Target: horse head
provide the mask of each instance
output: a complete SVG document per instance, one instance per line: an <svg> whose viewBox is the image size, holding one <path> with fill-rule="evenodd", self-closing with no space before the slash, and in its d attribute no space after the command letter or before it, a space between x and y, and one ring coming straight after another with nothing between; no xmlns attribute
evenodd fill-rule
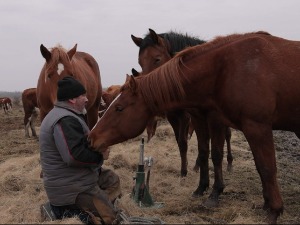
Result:
<svg viewBox="0 0 300 225"><path fill-rule="evenodd" d="M98 122L91 131L88 138L92 147L98 151L102 151L107 147L127 140L135 137L141 134L145 130L147 123L151 116L151 112L148 107L138 89L138 84L133 76L127 75L127 79L125 83L120 90L120 94L114 99Z"/></svg>
<svg viewBox="0 0 300 225"><path fill-rule="evenodd" d="M42 43L40 49L41 54L45 60L45 63L41 71L40 76L38 80L37 93L38 104L41 109L41 121L45 117L48 112L52 109L55 101L56 101L57 85L58 80L62 79L64 76L69 75L73 76L74 74L73 67L71 61L76 52L77 43L71 50L67 51L61 46L57 46L51 49L51 51L46 48Z"/></svg>
<svg viewBox="0 0 300 225"><path fill-rule="evenodd" d="M131 37L134 43L140 48L139 53L139 63L143 70L143 73L147 74L167 61L172 57L170 52L171 50L169 42L163 38L163 34L157 34L154 30L150 29L149 30L149 34L146 35L144 39L131 35Z"/></svg>
<svg viewBox="0 0 300 225"><path fill-rule="evenodd" d="M87 121L90 128L94 126L98 118L98 110L101 99L102 89L99 66L95 59L90 54L83 52L77 52L77 44L68 51L59 45L49 50L42 44L40 47L40 51L44 59L46 60L39 77L37 87L37 95L38 105L40 108L40 113L41 121L53 107L54 104L57 98L57 82L67 75L73 76L81 82L87 91L88 104L87 105Z"/></svg>

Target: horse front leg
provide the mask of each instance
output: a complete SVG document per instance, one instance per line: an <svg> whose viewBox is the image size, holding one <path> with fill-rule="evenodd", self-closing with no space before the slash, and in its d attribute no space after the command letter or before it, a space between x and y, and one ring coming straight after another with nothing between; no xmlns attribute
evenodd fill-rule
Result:
<svg viewBox="0 0 300 225"><path fill-rule="evenodd" d="M225 187L223 178L222 165L223 159L224 147L226 132L227 127L219 121L217 117L215 115L211 114L208 121L209 131L211 139L211 151L212 159L214 170L214 180L213 189L209 197L204 203L205 206L210 207L215 207L218 205L219 201L219 197L222 192L223 194L224 187Z"/></svg>
<svg viewBox="0 0 300 225"><path fill-rule="evenodd" d="M277 172L275 152L272 130L271 125L267 124L258 123L253 121L248 121L243 123L242 130L249 144L254 157L255 165L260 177L262 183L264 202L264 209L268 211L268 222L272 224L276 224L278 218L283 212L283 203L279 189L278 183L276 178Z"/></svg>
<svg viewBox="0 0 300 225"><path fill-rule="evenodd" d="M174 131L176 140L179 148L181 160L181 176L184 177L187 175L187 164L188 166L187 157L187 151L188 147L187 143L188 131L188 123L190 119L189 115L184 111L180 110L181 111L175 111L167 113L167 118L172 127Z"/></svg>
<svg viewBox="0 0 300 225"><path fill-rule="evenodd" d="M193 193L192 197L197 197L202 196L209 186L209 165L208 161L209 155L209 132L207 124L206 116L199 111L195 110L191 110L193 111L189 111L194 129L196 134L198 145L198 154L195 165L193 169L196 172L198 172L200 168L199 179L199 183L197 188Z"/></svg>

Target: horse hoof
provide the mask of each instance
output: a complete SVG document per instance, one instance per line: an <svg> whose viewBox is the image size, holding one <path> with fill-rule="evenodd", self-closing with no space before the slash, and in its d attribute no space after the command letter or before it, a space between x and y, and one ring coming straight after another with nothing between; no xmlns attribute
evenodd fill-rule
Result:
<svg viewBox="0 0 300 225"><path fill-rule="evenodd" d="M199 198L203 196L203 192L202 192L198 190L197 190L193 192L191 197L194 198Z"/></svg>
<svg viewBox="0 0 300 225"><path fill-rule="evenodd" d="M278 215L275 213L268 213L267 222L269 224L277 224L277 219Z"/></svg>
<svg viewBox="0 0 300 225"><path fill-rule="evenodd" d="M227 166L227 171L230 172L232 171L232 166L233 165L229 164Z"/></svg>
<svg viewBox="0 0 300 225"><path fill-rule="evenodd" d="M181 171L181 177L186 177L187 175L187 171L183 171L182 173Z"/></svg>

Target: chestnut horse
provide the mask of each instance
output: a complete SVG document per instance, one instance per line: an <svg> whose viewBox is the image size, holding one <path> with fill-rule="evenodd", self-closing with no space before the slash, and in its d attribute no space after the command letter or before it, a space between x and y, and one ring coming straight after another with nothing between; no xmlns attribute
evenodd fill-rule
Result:
<svg viewBox="0 0 300 225"><path fill-rule="evenodd" d="M12 102L10 98L8 97L4 97L0 98L0 105L3 109L5 113L6 114L10 108L11 110L12 108Z"/></svg>
<svg viewBox="0 0 300 225"><path fill-rule="evenodd" d="M216 206L218 203L219 194L223 192L224 186L222 171L223 150L225 139L227 143L227 170L231 171L233 158L231 152L231 147L230 142L231 136L231 132L230 128L225 126L211 115L209 117L205 110L187 109L186 110L191 117L191 123L188 131L184 125L186 118L184 115L183 110L179 110L168 112L167 117L174 130L181 155L184 160L182 166L183 173L186 174L187 170L187 133L190 135L194 127L198 143L198 156L194 168L195 172L200 169L200 176L198 188L193 192L193 196L203 195L204 191L209 187L209 168L208 164L209 154L209 141L211 140L212 159L214 167L214 176L215 180L212 192L208 200L204 203L208 206ZM158 34L153 30L149 28L149 34L146 35L144 39L131 35L132 40L139 48L139 56L138 61L145 75L168 61L178 52L189 46L193 46L205 43L203 40L183 34L172 32Z"/></svg>
<svg viewBox="0 0 300 225"><path fill-rule="evenodd" d="M255 32L257 33L235 34L217 38L205 44L189 48L181 52L162 66L147 75L135 78L131 77L121 88L121 94L110 106L91 132L88 137L92 147L100 151L111 145L122 142L141 133L145 127L147 119L162 111L186 108L198 108L217 115L222 122L228 126L241 130L245 136L250 146L256 167L262 183L262 190L264 201L264 207L267 211L269 223L276 223L278 217L283 211L283 203L278 184L275 150L272 130L284 130L294 132L300 138L300 119L299 115L300 107L300 42L288 40L273 36L265 32Z"/></svg>
<svg viewBox="0 0 300 225"><path fill-rule="evenodd" d="M37 88L27 88L29 89L25 89L22 93L22 102L25 115L24 116L25 137L29 138L30 137L29 132L29 126L31 129L32 135L33 137L37 137L36 131L35 128L35 121L38 115L36 108L38 108L37 102L36 89Z"/></svg>
<svg viewBox="0 0 300 225"><path fill-rule="evenodd" d="M37 89L37 102L40 109L41 122L47 114L52 109L57 97L57 81L68 75L73 76L83 84L87 92L88 103L87 106L87 123L90 129L95 125L98 119L98 109L101 101L102 89L99 66L95 59L90 54L83 52L76 52L77 44L68 51L61 46L56 46L49 51L44 45L39 46L42 55L46 61L42 69L38 80Z"/></svg>

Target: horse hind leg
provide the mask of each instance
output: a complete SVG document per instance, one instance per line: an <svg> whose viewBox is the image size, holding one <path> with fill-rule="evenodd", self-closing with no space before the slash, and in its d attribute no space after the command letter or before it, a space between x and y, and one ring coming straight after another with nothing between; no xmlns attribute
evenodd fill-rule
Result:
<svg viewBox="0 0 300 225"><path fill-rule="evenodd" d="M283 203L279 189L279 187L276 176L277 174L276 161L275 150L272 131L272 127L264 124L258 123L251 121L247 121L247 123L243 124L243 132L250 146L254 159L257 171L258 171L262 183L264 202L264 209L267 210L268 216L268 222L272 224L276 224L277 218L282 214L283 210Z"/></svg>
<svg viewBox="0 0 300 225"><path fill-rule="evenodd" d="M222 194L225 187L223 178L222 165L223 159L226 128L222 123L218 122L217 117L216 119L214 116L209 119L209 128L211 140L211 151L212 159L214 170L214 180L213 189L209 197L203 204L207 207L214 207L218 206L219 202L219 198L220 194Z"/></svg>
<svg viewBox="0 0 300 225"><path fill-rule="evenodd" d="M226 127L225 137L227 148L227 171L232 171L232 166L233 158L231 148L231 129L228 127Z"/></svg>
<svg viewBox="0 0 300 225"><path fill-rule="evenodd" d="M31 117L30 127L31 129L32 135L33 137L37 137L37 134L35 128L35 123L37 118L37 114L38 113L34 112Z"/></svg>
<svg viewBox="0 0 300 225"><path fill-rule="evenodd" d="M29 138L30 137L29 134L29 126L30 122L28 120L28 122L25 126L25 138Z"/></svg>
<svg viewBox="0 0 300 225"><path fill-rule="evenodd" d="M25 135L25 138L29 138L30 137L29 132L29 128L31 125L30 126L31 120L31 116L28 117L28 115L25 115L24 120Z"/></svg>

